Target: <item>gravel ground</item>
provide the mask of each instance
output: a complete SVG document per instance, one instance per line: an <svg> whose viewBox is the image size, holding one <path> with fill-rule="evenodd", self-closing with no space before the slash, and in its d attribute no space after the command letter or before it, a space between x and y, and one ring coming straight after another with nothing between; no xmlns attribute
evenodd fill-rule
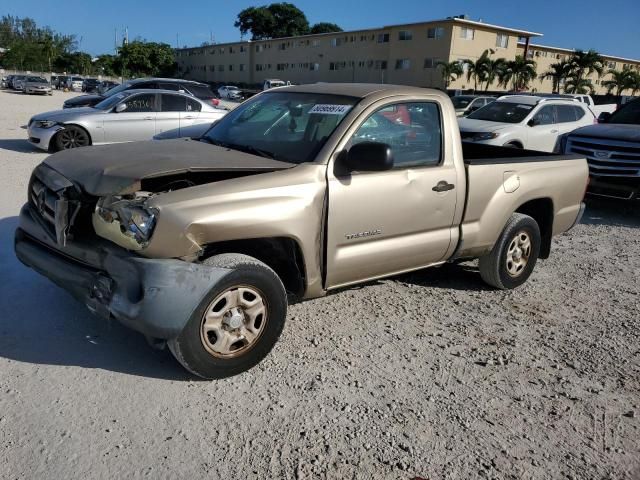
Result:
<svg viewBox="0 0 640 480"><path fill-rule="evenodd" d="M514 292L497 292L483 286L474 263L449 265L338 292L322 299L292 305L283 337L267 360L246 374L216 382L198 381L184 372L167 352L152 350L139 334L96 318L50 282L18 263L12 252L12 237L31 169L47 155L29 147L23 126L32 114L60 106L65 93L39 99L0 90L0 477L10 479L59 478L302 478L547 479L640 479L640 328L638 211L618 203L590 203L583 223L555 241L551 259L539 263L529 283Z"/></svg>

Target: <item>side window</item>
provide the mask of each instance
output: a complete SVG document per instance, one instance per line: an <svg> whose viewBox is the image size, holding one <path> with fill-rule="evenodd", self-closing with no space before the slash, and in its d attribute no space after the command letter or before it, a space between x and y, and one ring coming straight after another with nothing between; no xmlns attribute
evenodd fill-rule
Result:
<svg viewBox="0 0 640 480"><path fill-rule="evenodd" d="M133 84L128 88L131 89L157 89L157 83L153 82L142 82L140 83Z"/></svg>
<svg viewBox="0 0 640 480"><path fill-rule="evenodd" d="M159 83L158 86L159 89L170 90L177 91L181 90L181 88L178 84L172 83Z"/></svg>
<svg viewBox="0 0 640 480"><path fill-rule="evenodd" d="M536 121L536 125L548 125L554 123L554 106L548 105L543 107L535 114L534 119Z"/></svg>
<svg viewBox="0 0 640 480"><path fill-rule="evenodd" d="M192 112L201 111L202 106L199 102L189 98L187 98L186 101L186 107L187 111Z"/></svg>
<svg viewBox="0 0 640 480"><path fill-rule="evenodd" d="M438 165L441 161L442 147L442 138L440 114L440 110L437 104L432 102L422 103L404 103L387 106L375 112L364 121L350 140L351 145L365 141L386 143L393 149L395 168L403 168Z"/></svg>
<svg viewBox="0 0 640 480"><path fill-rule="evenodd" d="M562 123L575 122L576 120L576 116L575 107L571 105L556 105L557 121L558 123Z"/></svg>
<svg viewBox="0 0 640 480"><path fill-rule="evenodd" d="M132 113L139 112L153 112L155 107L155 94L141 94L139 95L134 95L127 98L125 102L127 106L126 112Z"/></svg>
<svg viewBox="0 0 640 480"><path fill-rule="evenodd" d="M573 106L572 108L574 109L576 116L576 120L580 120L581 119L585 116L586 112L584 108Z"/></svg>
<svg viewBox="0 0 640 480"><path fill-rule="evenodd" d="M161 112L184 112L186 109L186 98L179 95L161 94Z"/></svg>

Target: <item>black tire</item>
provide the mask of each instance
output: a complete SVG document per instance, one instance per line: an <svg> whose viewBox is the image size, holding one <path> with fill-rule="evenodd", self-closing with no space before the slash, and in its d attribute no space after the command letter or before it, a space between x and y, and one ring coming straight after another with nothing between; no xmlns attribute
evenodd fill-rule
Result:
<svg viewBox="0 0 640 480"><path fill-rule="evenodd" d="M86 146L91 145L91 139L87 131L78 126L72 125L66 127L55 135L55 146L57 151Z"/></svg>
<svg viewBox="0 0 640 480"><path fill-rule="evenodd" d="M530 276L538 259L541 242L541 236L539 226L533 218L524 214L514 213L509 219L504 229L490 253L479 258L479 267L481 276L484 282L498 289L513 289L523 284ZM521 266L521 260L515 263L514 258L518 251L523 252L525 249L519 249L519 243L525 235L529 240L530 246L528 253L521 253L520 259L526 257L526 263ZM510 248L516 242L516 249L511 255Z"/></svg>
<svg viewBox="0 0 640 480"><path fill-rule="evenodd" d="M207 259L204 263L211 266L230 269L232 271L211 288L209 292L194 312L183 330L178 337L167 342L170 350L181 365L193 374L206 379L218 379L236 375L250 369L266 357L280 337L285 323L287 308L287 299L285 289L278 275L265 264L250 256L238 254L222 254ZM250 287L261 293L266 305L265 325L255 342L246 352L227 358L216 356L206 348L202 335L205 312L216 307L212 303L222 294L237 287Z"/></svg>

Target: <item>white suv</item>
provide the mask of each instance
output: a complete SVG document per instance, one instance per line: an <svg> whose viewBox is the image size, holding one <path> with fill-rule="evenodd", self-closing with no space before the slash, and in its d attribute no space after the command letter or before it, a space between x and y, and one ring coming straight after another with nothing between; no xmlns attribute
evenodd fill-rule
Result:
<svg viewBox="0 0 640 480"><path fill-rule="evenodd" d="M458 120L461 136L463 141L492 145L503 146L550 152L559 151L559 139L561 135L568 133L577 128L596 123L595 117L587 105L574 99L547 98L525 95L504 96L464 118Z"/></svg>

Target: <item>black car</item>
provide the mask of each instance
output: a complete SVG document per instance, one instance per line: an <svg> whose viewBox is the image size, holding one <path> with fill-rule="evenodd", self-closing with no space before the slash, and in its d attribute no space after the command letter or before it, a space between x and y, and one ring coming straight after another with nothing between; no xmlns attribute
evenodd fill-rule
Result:
<svg viewBox="0 0 640 480"><path fill-rule="evenodd" d="M100 95L105 95L106 92L111 89L115 87L121 85L115 81L105 80L100 83L100 84L97 89L97 93Z"/></svg>
<svg viewBox="0 0 640 480"><path fill-rule="evenodd" d="M219 102L209 85L189 80L177 79L155 78L144 78L127 81L122 84L107 91L101 95L84 95L68 99L63 103L63 108L71 108L93 106L108 97L126 90L133 89L159 89L181 91L191 94L195 97L217 106Z"/></svg>
<svg viewBox="0 0 640 480"><path fill-rule="evenodd" d="M86 78L83 82L82 91L88 93L97 92L98 88L100 84L100 80L93 78Z"/></svg>

